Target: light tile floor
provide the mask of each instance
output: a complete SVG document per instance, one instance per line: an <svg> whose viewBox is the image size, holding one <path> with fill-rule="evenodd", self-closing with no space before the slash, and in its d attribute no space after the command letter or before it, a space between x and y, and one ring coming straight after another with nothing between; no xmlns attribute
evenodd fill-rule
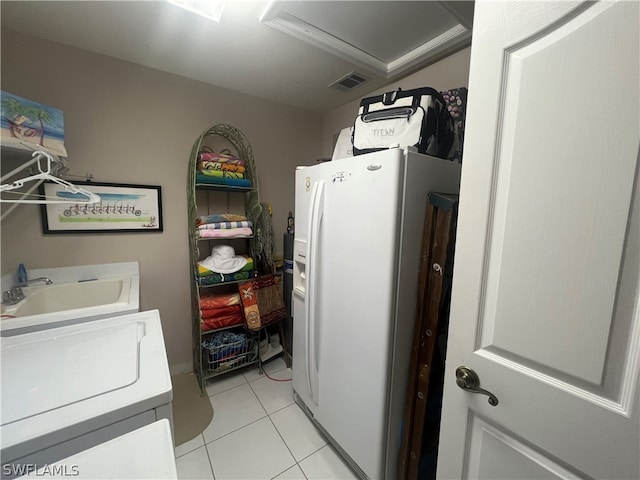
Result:
<svg viewBox="0 0 640 480"><path fill-rule="evenodd" d="M211 479L220 480L243 479L264 480L273 479L337 479L344 480L357 478L294 402L291 381L279 382L270 379L253 367L223 375L209 382L206 389L214 410L213 420L202 433L192 440L176 447L176 461L179 479ZM265 372L274 379L291 379L291 370L287 368L282 357L270 361L264 365Z"/></svg>

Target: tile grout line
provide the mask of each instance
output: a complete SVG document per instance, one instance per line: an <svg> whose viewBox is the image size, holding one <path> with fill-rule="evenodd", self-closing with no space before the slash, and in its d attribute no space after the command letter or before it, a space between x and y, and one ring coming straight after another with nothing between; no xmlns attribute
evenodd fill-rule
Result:
<svg viewBox="0 0 640 480"><path fill-rule="evenodd" d="M258 377L252 380L248 380L244 374L256 369L260 370L259 368L251 365L246 367L239 369L235 371L235 375L242 376L245 383L250 383L260 378L264 378L264 373L260 373ZM207 394L208 398L209 397L216 395L235 388L240 385L234 386L213 394ZM226 375L222 374L218 376L208 379L207 382L211 382L213 379L213 383L215 383L215 379L219 377L223 377ZM274 374L283 370L287 368L285 364L282 368L270 373ZM245 368L248 371L244 372ZM205 392L207 391L205 386Z"/></svg>
<svg viewBox="0 0 640 480"><path fill-rule="evenodd" d="M298 463L302 462L304 461L318 452L329 445L329 443L326 443L320 447L300 460ZM303 468L301 467L300 467L301 469Z"/></svg>
<svg viewBox="0 0 640 480"><path fill-rule="evenodd" d="M264 378L268 378L264 373L264 367L259 375L259 376L249 381L243 372L240 368L235 375L241 375L244 381L244 383L249 384L257 380ZM224 390L211 394L207 392L207 396L210 397L223 393L237 387L242 385L235 385ZM269 375L273 375L277 373L287 369L286 364L281 368L269 373ZM248 371L255 369L253 366L249 366ZM205 392L207 391L205 387ZM207 380L210 381L211 379Z"/></svg>
<svg viewBox="0 0 640 480"><path fill-rule="evenodd" d="M279 472L283 473L294 466L298 465L298 462L295 456L291 450L289 446L275 424L270 415L268 415L269 420L273 426L278 435L289 452L291 456L294 461L294 465L289 466L289 467L282 472ZM307 479L306 475L303 470L303 476L304 474Z"/></svg>
<svg viewBox="0 0 640 480"><path fill-rule="evenodd" d="M279 412L296 404L295 402L295 398L294 401L291 403L279 408L271 413L268 413L269 417L270 416Z"/></svg>
<svg viewBox="0 0 640 480"><path fill-rule="evenodd" d="M205 449L213 479L215 480L215 472L212 459L208 449L208 445L229 435L253 424L267 417L273 426L295 463L290 466L278 475L296 466L300 469L306 480L308 478L299 464L289 447L272 420L269 413L265 407L251 384L253 382L264 378L268 378L264 373L264 367L260 376L250 381L244 375L244 373L239 372L243 377L244 383L237 385L211 395L207 392L207 396L210 402L212 398L217 395L243 386L247 384L263 409L265 415L251 422L208 442L207 442L203 431L198 435L202 435L203 445L183 454L175 459L180 458L187 454L195 451L202 447ZM273 375L287 369L286 363L282 368L268 374ZM273 412L275 413L291 405L287 405Z"/></svg>
<svg viewBox="0 0 640 480"><path fill-rule="evenodd" d="M261 417L253 421L226 433L223 435L208 442L204 436L204 430L202 434L205 446L217 440L237 431L262 419L269 415L255 392L247 381L247 384L254 395L263 409L264 415ZM228 391L245 386L243 385L239 385L231 388ZM212 397L219 394L215 394L209 397L210 402ZM215 415L215 409L214 411L214 417ZM223 393L225 392L220 392L220 394ZM213 409L213 403L212 406Z"/></svg>
<svg viewBox="0 0 640 480"><path fill-rule="evenodd" d="M273 412L269 413L264 405L260 399L260 398L255 390L251 384L256 381L259 380L266 378L268 379L268 377L261 377L263 378L253 380L252 382L249 382L249 385L256 398L257 398L260 404L268 416L269 416L277 411L278 411L291 405L292 404L288 404L283 407L280 408ZM280 383L278 382L272 382L275 383ZM274 374L276 373L275 371Z"/></svg>
<svg viewBox="0 0 640 480"><path fill-rule="evenodd" d="M242 384L240 384L225 389L221 391L213 393L214 394L209 394L205 386L205 392L207 392L207 396L210 398L221 393L223 393L239 386L242 386ZM239 374L243 377L244 383L249 383L246 379L243 374Z"/></svg>
<svg viewBox="0 0 640 480"><path fill-rule="evenodd" d="M274 476L271 480L273 480L287 471L297 466L301 472L302 472L305 479L308 480L308 478L305 473L299 465L300 464L296 463L295 464L291 466Z"/></svg>
<svg viewBox="0 0 640 480"><path fill-rule="evenodd" d="M201 447L206 445L203 434L201 433L197 435L203 436L202 437L203 444L194 448L193 449L181 454L181 455L175 457L176 460L181 457L196 450ZM192 439L188 441L180 445L183 445L194 439ZM174 447L174 453L175 451L177 447Z"/></svg>
<svg viewBox="0 0 640 480"><path fill-rule="evenodd" d="M273 426L278 435L281 439L286 448L294 461L294 464L290 466L286 469L275 476L274 478L295 466L297 466L303 474L306 480L308 478L300 466L295 456L287 443L275 424L271 417L271 415L284 409L289 407L292 404L289 404L271 413L267 413L267 417ZM249 382L251 389L265 411L267 410L262 403L259 397L251 385L252 382ZM278 372L272 372L273 375ZM269 378L267 377L261 377L264 378ZM253 381L258 380L257 378ZM280 371L285 369L281 369Z"/></svg>
<svg viewBox="0 0 640 480"><path fill-rule="evenodd" d="M204 447L206 452L209 463L209 464L213 478L213 480L216 478L212 460L206 443L205 443ZM204 441L204 436L203 439Z"/></svg>
<svg viewBox="0 0 640 480"><path fill-rule="evenodd" d="M267 412L267 417L280 437L291 456L296 463L294 464L297 464L297 460L291 451L289 447L271 418L271 415L276 412L272 412L271 414ZM260 404L265 411L266 412L267 411L263 404L262 403L259 397L251 385L250 386L254 394L258 400ZM286 408L290 405L288 405L282 408ZM280 409L276 411L279 411L283 409ZM287 468L291 468L291 465L290 467Z"/></svg>
<svg viewBox="0 0 640 480"><path fill-rule="evenodd" d="M238 431L268 417L268 415L264 415L264 416L259 418L236 429L218 437L213 440L206 442L206 438L205 440L203 436L203 439L205 442L204 446L206 446L229 435Z"/></svg>

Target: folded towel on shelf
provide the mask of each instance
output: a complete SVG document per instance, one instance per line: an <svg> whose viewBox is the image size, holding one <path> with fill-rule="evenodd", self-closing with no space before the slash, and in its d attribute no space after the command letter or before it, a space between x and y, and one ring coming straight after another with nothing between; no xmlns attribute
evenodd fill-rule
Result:
<svg viewBox="0 0 640 480"><path fill-rule="evenodd" d="M207 293L200 296L200 307L202 310L209 309L213 309L227 306L240 305L240 296L238 293L220 294L211 293Z"/></svg>
<svg viewBox="0 0 640 480"><path fill-rule="evenodd" d="M224 272L219 272L210 268L209 263L205 264L204 265L201 261L198 265L198 274L201 278L210 276L215 275L219 275ZM254 262L252 258L245 256L246 264L234 272L226 272L227 273L246 272L254 269Z"/></svg>
<svg viewBox="0 0 640 480"><path fill-rule="evenodd" d="M237 314L222 315L210 318L202 318L201 323L201 331L206 331L226 327L237 325L242 325L244 320L242 313L235 313Z"/></svg>
<svg viewBox="0 0 640 480"><path fill-rule="evenodd" d="M223 229L246 228L252 228L254 224L250 221L246 220L244 221L227 221L210 223L198 225L198 230L211 229Z"/></svg>
<svg viewBox="0 0 640 480"><path fill-rule="evenodd" d="M246 280L253 277L253 269L248 271L244 271L238 272L231 274L223 274L217 273L210 275L198 278L198 284L202 286L211 285L215 285L228 282L233 282L242 280Z"/></svg>
<svg viewBox="0 0 640 480"><path fill-rule="evenodd" d="M207 224L215 223L219 222L244 221L248 220L247 216L235 214L225 213L223 214L214 214L203 216L198 217L196 220L196 226Z"/></svg>
<svg viewBox="0 0 640 480"><path fill-rule="evenodd" d="M201 318L206 319L230 315L242 315L242 307L239 303L238 305L226 306L217 308L209 309L201 309Z"/></svg>
<svg viewBox="0 0 640 480"><path fill-rule="evenodd" d="M201 174L196 174L196 183L203 184L218 185L222 185L232 187L242 187L247 188L251 187L251 181L247 179L243 178L225 178L209 176Z"/></svg>
<svg viewBox="0 0 640 480"><path fill-rule="evenodd" d="M222 238L245 237L251 237L253 234L253 229L246 227L244 228L213 229L198 229L197 233L200 238Z"/></svg>
<svg viewBox="0 0 640 480"><path fill-rule="evenodd" d="M210 177L242 179L244 179L244 173L233 172L217 170L208 170L200 168L199 170L201 174Z"/></svg>
<svg viewBox="0 0 640 480"><path fill-rule="evenodd" d="M229 155L212 152L204 152L199 154L199 160L202 161L214 161L214 162L231 164L241 166L245 166L245 161L236 157Z"/></svg>
<svg viewBox="0 0 640 480"><path fill-rule="evenodd" d="M203 170L226 171L231 172L244 173L246 170L244 166L227 163L220 162L216 161L199 161L198 164L198 169Z"/></svg>

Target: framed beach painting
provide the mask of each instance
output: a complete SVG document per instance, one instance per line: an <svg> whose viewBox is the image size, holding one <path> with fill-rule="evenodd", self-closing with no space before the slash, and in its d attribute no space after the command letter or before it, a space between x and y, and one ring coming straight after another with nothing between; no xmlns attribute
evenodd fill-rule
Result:
<svg viewBox="0 0 640 480"><path fill-rule="evenodd" d="M64 186L53 182L45 182L40 186L41 194L57 200L69 200L69 203L51 203L41 205L43 233L50 234L97 233L116 232L163 232L161 186L89 182L74 182L74 184L100 197L100 202L92 204L83 202L84 196L67 191Z"/></svg>
<svg viewBox="0 0 640 480"><path fill-rule="evenodd" d="M7 147L22 150L36 150L42 146L48 151L64 158L67 154L64 143L64 118L61 110L0 90L0 137L3 147Z"/></svg>

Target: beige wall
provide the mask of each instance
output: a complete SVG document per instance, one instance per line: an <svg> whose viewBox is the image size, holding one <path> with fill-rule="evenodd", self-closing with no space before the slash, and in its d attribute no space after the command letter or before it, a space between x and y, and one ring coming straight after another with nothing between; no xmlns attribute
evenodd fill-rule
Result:
<svg viewBox="0 0 640 480"><path fill-rule="evenodd" d="M3 29L1 89L64 110L66 143L73 174L93 173L95 181L162 185L164 232L150 234L42 235L38 206L20 205L1 225L2 275L13 271L20 261L32 268L139 260L141 276L141 310L160 309L170 364L178 371L191 365L191 337L187 235L186 179L188 158L193 142L202 131L216 123L228 123L240 129L251 143L258 168L261 200L272 204L276 251L282 253L282 234L285 230L287 213L294 208L294 170L296 165L314 164L316 158L331 156L333 135L353 122L360 101L353 102L322 116L213 86ZM399 81L369 94L374 95L400 87L407 89L425 86L441 89L467 86L470 49L465 49Z"/></svg>
<svg viewBox="0 0 640 480"><path fill-rule="evenodd" d="M363 94L363 97L373 96L400 88L404 90L422 87L430 87L440 90L468 86L470 54L470 46L398 81L391 83L384 87L367 94ZM333 153L333 138L341 129L352 126L358 111L360 101L358 100L347 104L324 115L322 131L322 157L331 157Z"/></svg>
<svg viewBox="0 0 640 480"><path fill-rule="evenodd" d="M251 143L258 168L261 200L272 204L276 250L282 253L282 234L286 229L286 218L294 203L294 169L297 164L313 162L320 155L321 116L235 92L3 29L2 36L1 89L60 109L64 112L66 144L74 175L93 173L95 181L162 185L164 233L124 234L42 235L38 206L21 205L1 223L2 275L11 272L20 261L32 268L139 260L141 266L141 310L158 308L161 314L170 364L177 370L191 365L191 338L187 228L186 183L188 159L193 142L202 131L217 123L231 124L241 130Z"/></svg>

